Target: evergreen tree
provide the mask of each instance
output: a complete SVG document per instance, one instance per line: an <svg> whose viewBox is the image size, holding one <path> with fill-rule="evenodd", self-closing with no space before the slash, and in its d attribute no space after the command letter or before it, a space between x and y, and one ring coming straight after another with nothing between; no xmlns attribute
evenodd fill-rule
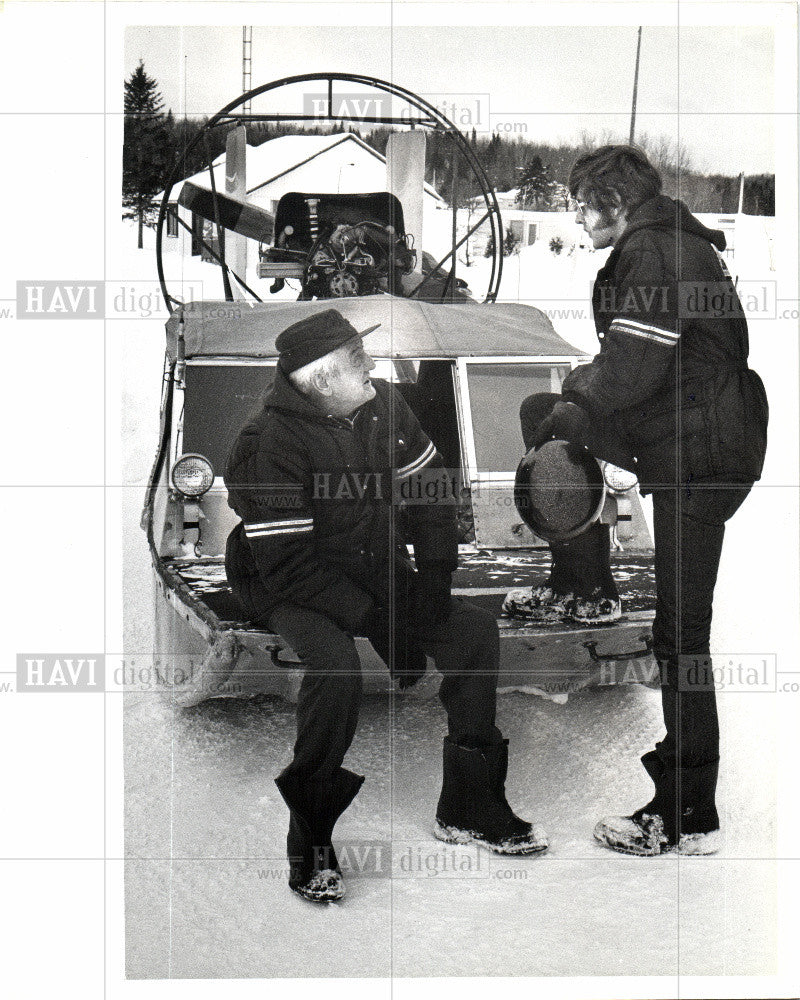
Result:
<svg viewBox="0 0 800 1000"><path fill-rule="evenodd" d="M480 145L483 163L486 168L491 167L496 162L500 145L502 141L499 133L493 133L488 142L482 141Z"/></svg>
<svg viewBox="0 0 800 1000"><path fill-rule="evenodd" d="M156 81L148 76L141 61L125 84L124 109L123 180L123 219L138 219L138 248L143 247L143 226L152 222L155 209L154 196L163 188L167 164L171 156L172 138Z"/></svg>
<svg viewBox="0 0 800 1000"><path fill-rule="evenodd" d="M505 232L503 242L503 256L509 256L518 251L520 240L509 227ZM495 249L494 235L489 235L483 255L487 258L494 257Z"/></svg>
<svg viewBox="0 0 800 1000"><path fill-rule="evenodd" d="M747 214L774 216L775 212L775 175L757 175L745 178L743 211Z"/></svg>
<svg viewBox="0 0 800 1000"><path fill-rule="evenodd" d="M540 156L536 154L527 161L519 184L519 188L516 201L521 207L539 209L548 207L552 185L548 175L549 168L544 165Z"/></svg>
<svg viewBox="0 0 800 1000"><path fill-rule="evenodd" d="M520 239L509 226L505 233L503 249L504 256L509 256L519 250Z"/></svg>

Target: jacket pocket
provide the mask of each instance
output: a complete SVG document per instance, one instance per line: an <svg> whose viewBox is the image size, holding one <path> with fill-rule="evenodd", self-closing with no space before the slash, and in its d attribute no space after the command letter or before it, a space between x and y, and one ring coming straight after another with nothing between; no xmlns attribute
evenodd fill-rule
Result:
<svg viewBox="0 0 800 1000"><path fill-rule="evenodd" d="M691 482L719 474L720 456L715 455L712 443L714 434L707 393L704 386L683 386L680 391L662 395L642 406L633 408L626 414L633 451L639 460L640 478L646 482Z"/></svg>
<svg viewBox="0 0 800 1000"><path fill-rule="evenodd" d="M722 473L735 480L754 482L760 478L765 457L767 441L768 405L763 384L757 374L748 368L728 376L714 400L714 417L717 423L716 441Z"/></svg>

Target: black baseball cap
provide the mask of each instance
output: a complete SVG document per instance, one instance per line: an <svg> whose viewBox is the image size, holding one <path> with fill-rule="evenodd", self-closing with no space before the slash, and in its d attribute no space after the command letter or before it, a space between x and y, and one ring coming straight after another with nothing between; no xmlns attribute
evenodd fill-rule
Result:
<svg viewBox="0 0 800 1000"><path fill-rule="evenodd" d="M312 315L290 326L281 332L275 341L279 354L279 363L284 373L289 374L332 352L355 337L364 336L378 328L382 324L375 324L360 332L335 309L328 309Z"/></svg>

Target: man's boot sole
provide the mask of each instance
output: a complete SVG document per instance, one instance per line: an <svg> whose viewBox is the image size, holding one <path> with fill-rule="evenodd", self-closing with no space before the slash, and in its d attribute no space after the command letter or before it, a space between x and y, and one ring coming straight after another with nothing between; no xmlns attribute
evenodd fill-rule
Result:
<svg viewBox="0 0 800 1000"><path fill-rule="evenodd" d="M502 844L495 844L487 841L471 831L445 825L436 820L433 832L436 839L446 843L467 845L475 844L495 853L508 856L519 856L544 853L550 845L547 841L534 843L527 842Z"/></svg>
<svg viewBox="0 0 800 1000"><path fill-rule="evenodd" d="M645 850L634 849L610 838L594 834L596 840L604 846L617 852L639 857L655 857L664 854L671 853L684 857L695 857L710 856L719 852L721 846L718 830L699 836L683 835L679 844L661 845L659 849Z"/></svg>
<svg viewBox="0 0 800 1000"><path fill-rule="evenodd" d="M637 857L655 857L659 856L670 848L646 849L636 849L607 837L599 836L596 831L594 834L595 840L603 846L616 852Z"/></svg>
<svg viewBox="0 0 800 1000"><path fill-rule="evenodd" d="M619 610L613 613L609 614L593 616L579 616L572 613L567 613L565 617L570 621L583 625L587 625L610 624L619 621L623 616L621 607Z"/></svg>
<svg viewBox="0 0 800 1000"><path fill-rule="evenodd" d="M708 856L718 853L722 846L721 830L717 829L706 833L698 834L682 834L679 843L671 849L678 855L687 857L696 856Z"/></svg>
<svg viewBox="0 0 800 1000"><path fill-rule="evenodd" d="M307 885L289 886L291 890L305 900L314 903L332 903L339 902L345 894L345 885L341 881L335 889L310 889Z"/></svg>
<svg viewBox="0 0 800 1000"><path fill-rule="evenodd" d="M554 611L556 610L541 613L511 612L504 612L504 616L514 621L522 621L530 623L547 624L553 624L560 623L570 618L566 611Z"/></svg>

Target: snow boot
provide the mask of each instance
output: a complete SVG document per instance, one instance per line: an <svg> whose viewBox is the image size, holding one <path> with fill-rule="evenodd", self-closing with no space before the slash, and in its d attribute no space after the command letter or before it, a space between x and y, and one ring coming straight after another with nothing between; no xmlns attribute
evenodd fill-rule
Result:
<svg viewBox="0 0 800 1000"><path fill-rule="evenodd" d="M641 856L653 856L673 850L682 855L709 855L717 852L720 847L719 819L714 800L719 764L718 760L699 767L676 768L665 763L654 749L642 757L642 763L655 784L656 794L649 803L628 817L614 816L605 818L596 825L593 836L610 849Z"/></svg>
<svg viewBox="0 0 800 1000"><path fill-rule="evenodd" d="M565 563L565 572L571 574L574 596L567 609L567 618L582 624L603 624L618 620L622 613L622 605L610 565L610 527L605 524L595 523L581 535L567 543L552 546L554 560Z"/></svg>
<svg viewBox="0 0 800 1000"><path fill-rule="evenodd" d="M557 622L567 619L583 624L603 624L618 620L622 613L622 605L610 565L610 534L608 525L595 523L582 534L566 542L551 542L552 566L550 577L543 583L509 592L503 603L503 613L509 617L537 622Z"/></svg>
<svg viewBox="0 0 800 1000"><path fill-rule="evenodd" d="M572 593L555 591L549 582L531 587L511 590L503 600L502 613L507 617L538 622L560 622L569 614L569 607L574 598Z"/></svg>
<svg viewBox="0 0 800 1000"><path fill-rule="evenodd" d="M622 606L619 597L607 596L598 586L589 596L583 597L575 596L567 604L567 615L571 620L583 624L607 624L618 620L622 614Z"/></svg>
<svg viewBox="0 0 800 1000"><path fill-rule="evenodd" d="M332 902L342 898L346 890L331 839L333 828L337 820L350 804L362 785L365 778L340 767L329 779L305 782L298 776L284 772L275 781L281 794L290 810L290 825L287 840L287 850L290 866L289 887L304 898L314 902Z"/></svg>
<svg viewBox="0 0 800 1000"><path fill-rule="evenodd" d="M506 800L505 785L508 762L508 741L474 748L462 746L446 736L443 748L443 785L436 812L435 837L448 843L470 844L474 843L501 854L521 855L541 852L547 849L548 841L544 830L517 817Z"/></svg>
<svg viewBox="0 0 800 1000"><path fill-rule="evenodd" d="M606 817L597 823L594 830L594 837L603 845L619 852L641 856L654 856L669 848L668 840L665 834L662 817L640 810L635 814L627 817L619 816Z"/></svg>

